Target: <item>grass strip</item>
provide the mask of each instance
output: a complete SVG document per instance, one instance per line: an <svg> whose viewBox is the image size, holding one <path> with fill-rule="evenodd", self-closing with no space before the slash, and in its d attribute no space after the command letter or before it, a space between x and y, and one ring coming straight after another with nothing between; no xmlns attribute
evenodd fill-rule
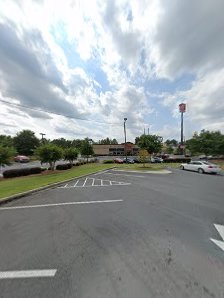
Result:
<svg viewBox="0 0 224 298"><path fill-rule="evenodd" d="M77 167L74 167L69 170L57 172L46 175L46 173L30 176L16 178L4 179L0 180L0 200L3 198L31 190L58 182L62 182L69 179L75 178L79 176L86 175L102 170L109 169L115 165L99 164L88 164Z"/></svg>

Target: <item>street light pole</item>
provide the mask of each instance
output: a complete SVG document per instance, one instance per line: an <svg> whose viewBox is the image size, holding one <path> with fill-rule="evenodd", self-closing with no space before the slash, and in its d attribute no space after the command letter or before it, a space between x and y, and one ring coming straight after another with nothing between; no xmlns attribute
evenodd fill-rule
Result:
<svg viewBox="0 0 224 298"><path fill-rule="evenodd" d="M125 143L125 149L124 147L125 150L126 162L127 164L127 156L126 143L126 124L127 118L124 118L124 129Z"/></svg>

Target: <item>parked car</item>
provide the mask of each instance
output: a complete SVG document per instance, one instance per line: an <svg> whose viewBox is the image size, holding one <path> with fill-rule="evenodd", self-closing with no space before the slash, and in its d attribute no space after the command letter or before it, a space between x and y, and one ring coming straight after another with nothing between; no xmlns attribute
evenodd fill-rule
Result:
<svg viewBox="0 0 224 298"><path fill-rule="evenodd" d="M215 164L205 161L198 160L200 161L192 161L188 163L185 163L181 164L181 168L182 170L186 170L195 171L202 174L203 173L212 173L216 174L220 172L221 170L221 168Z"/></svg>
<svg viewBox="0 0 224 298"><path fill-rule="evenodd" d="M159 157L151 157L151 161L150 159L151 163L162 163L163 161L163 159Z"/></svg>
<svg viewBox="0 0 224 298"><path fill-rule="evenodd" d="M30 158L26 156L21 155L17 155L19 156L14 157L14 161L16 162L25 163L30 161Z"/></svg>
<svg viewBox="0 0 224 298"><path fill-rule="evenodd" d="M133 159L134 163L140 163L141 162L139 158L140 157L134 157Z"/></svg>
<svg viewBox="0 0 224 298"><path fill-rule="evenodd" d="M123 163L132 164L134 164L134 160L131 158L126 158L128 159L124 158L123 161Z"/></svg>
<svg viewBox="0 0 224 298"><path fill-rule="evenodd" d="M114 163L123 164L123 160L120 158L115 158L114 161Z"/></svg>

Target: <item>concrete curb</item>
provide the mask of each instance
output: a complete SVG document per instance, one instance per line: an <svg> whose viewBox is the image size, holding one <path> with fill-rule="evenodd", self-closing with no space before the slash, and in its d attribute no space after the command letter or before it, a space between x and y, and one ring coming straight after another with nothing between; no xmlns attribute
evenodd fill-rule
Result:
<svg viewBox="0 0 224 298"><path fill-rule="evenodd" d="M8 197L2 198L0 200L0 205L2 205L17 199L28 196L29 195L38 192L48 189L53 188L56 186L62 185L63 184L67 182L69 182L75 179L86 177L90 175L102 172L116 168L114 167L98 171L83 175L75 177L62 181L54 183L41 187L31 190L13 195Z"/></svg>

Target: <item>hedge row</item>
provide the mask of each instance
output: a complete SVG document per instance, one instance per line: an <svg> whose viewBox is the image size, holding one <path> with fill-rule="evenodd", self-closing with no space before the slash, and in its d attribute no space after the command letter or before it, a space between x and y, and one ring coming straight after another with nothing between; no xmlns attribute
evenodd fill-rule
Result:
<svg viewBox="0 0 224 298"><path fill-rule="evenodd" d="M3 177L6 178L10 178L24 176L35 174L38 174L48 169L50 170L50 168L44 167L33 167L31 168L27 168L13 169L5 170L3 173ZM69 164L59 164L56 166L56 170L67 170L72 168L72 166L79 166L87 163L88 162L84 161L82 162L74 163L73 165ZM92 163L96 162L97 161L95 160L88 163Z"/></svg>
<svg viewBox="0 0 224 298"><path fill-rule="evenodd" d="M72 165L70 164L59 164L56 166L56 170L65 170L73 168L72 167Z"/></svg>
<svg viewBox="0 0 224 298"><path fill-rule="evenodd" d="M3 172L3 177L6 178L10 178L24 176L35 174L38 174L42 172L40 171L42 171L40 167L34 167L30 168L14 169L7 170Z"/></svg>
<svg viewBox="0 0 224 298"><path fill-rule="evenodd" d="M106 164L111 164L115 162L112 160L104 160L103 163Z"/></svg>
<svg viewBox="0 0 224 298"><path fill-rule="evenodd" d="M175 158L171 159L164 159L164 161L162 162L167 163L187 163L191 161L191 159L189 158L179 158L173 159Z"/></svg>

